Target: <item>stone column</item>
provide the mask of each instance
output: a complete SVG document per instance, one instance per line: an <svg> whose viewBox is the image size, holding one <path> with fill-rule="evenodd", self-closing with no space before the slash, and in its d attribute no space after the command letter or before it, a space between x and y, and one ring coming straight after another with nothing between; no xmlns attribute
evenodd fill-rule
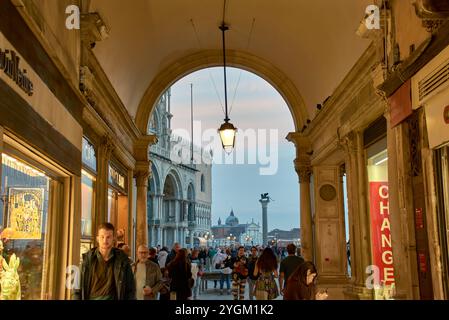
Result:
<svg viewBox="0 0 449 320"><path fill-rule="evenodd" d="M185 227L183 229L183 243L185 248L187 244L186 243L186 238L188 229Z"/></svg>
<svg viewBox="0 0 449 320"><path fill-rule="evenodd" d="M148 244L148 236L147 213L147 201L148 179L150 175L150 167L148 163L138 163L136 167L139 169L135 172L137 192L136 219L136 225L137 231L136 237L137 245Z"/></svg>
<svg viewBox="0 0 449 320"><path fill-rule="evenodd" d="M395 295L395 299L420 299L419 287L418 262L416 248L416 240L413 195L413 185L411 167L410 144L409 140L408 123L404 122L391 129L389 112L385 114L387 120L388 166L388 175L389 211L391 230L394 274L396 290Z"/></svg>
<svg viewBox="0 0 449 320"><path fill-rule="evenodd" d="M300 187L300 204L301 244L302 252L303 256L306 261L313 261L314 257L313 229L312 221L311 206L310 185L311 167L300 162L295 160L295 169L299 177Z"/></svg>
<svg viewBox="0 0 449 320"><path fill-rule="evenodd" d="M295 144L296 150L296 159L294 160L295 170L298 174L300 186L300 222L301 242L302 254L306 260L313 261L314 257L313 230L311 210L310 183L310 177L312 169L310 163L310 154L312 154L311 144L308 138L304 137L298 132L290 132L286 138L289 141Z"/></svg>
<svg viewBox="0 0 449 320"><path fill-rule="evenodd" d="M193 245L193 230L191 230L190 233L190 244L191 248L195 247Z"/></svg>
<svg viewBox="0 0 449 320"><path fill-rule="evenodd" d="M367 208L367 196L366 191L367 187L366 176L366 166L364 156L363 133L352 131L342 139L340 141L345 153L345 165L347 177L348 212L350 232L350 248L351 260L352 284L345 293L348 298L355 299L372 299L372 292L365 287L365 281L368 276L365 272L367 267L371 264L370 220Z"/></svg>
<svg viewBox="0 0 449 320"><path fill-rule="evenodd" d="M98 225L99 225L107 220L108 202L108 189L109 167L109 163L114 147L113 140L108 136L104 136L102 143L98 146L97 155L97 171L96 188L95 211L95 219L93 229L93 233L95 236Z"/></svg>
<svg viewBox="0 0 449 320"><path fill-rule="evenodd" d="M159 227L158 226L154 226L154 245L157 246L160 242L158 236L159 231Z"/></svg>
<svg viewBox="0 0 449 320"><path fill-rule="evenodd" d="M258 201L261 203L262 207L262 226L263 232L262 230L263 236L263 243L266 247L268 241L267 238L268 229L267 222L267 215L268 203L270 202L269 198L263 198Z"/></svg>
<svg viewBox="0 0 449 320"><path fill-rule="evenodd" d="M158 202L158 219L160 219L162 224L163 214L163 196L161 195L159 195Z"/></svg>

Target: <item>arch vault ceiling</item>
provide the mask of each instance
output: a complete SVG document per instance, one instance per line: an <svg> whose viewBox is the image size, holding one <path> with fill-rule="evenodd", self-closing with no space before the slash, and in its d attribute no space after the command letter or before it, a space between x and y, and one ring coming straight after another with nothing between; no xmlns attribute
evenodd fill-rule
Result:
<svg viewBox="0 0 449 320"><path fill-rule="evenodd" d="M322 103L335 89L368 46L369 41L358 37L355 33L365 13L365 9L373 0L227 0L226 21L231 28L226 34L227 49L244 51L270 62L290 79L303 97L309 116L313 117L317 103ZM110 37L103 41L97 43L94 52L130 115L134 120L140 102L146 90L160 72L183 57L201 50L221 50L221 34L218 28L223 16L223 0L92 0L90 4L90 12L99 12L110 29ZM191 20L193 20L197 33L195 33Z"/></svg>

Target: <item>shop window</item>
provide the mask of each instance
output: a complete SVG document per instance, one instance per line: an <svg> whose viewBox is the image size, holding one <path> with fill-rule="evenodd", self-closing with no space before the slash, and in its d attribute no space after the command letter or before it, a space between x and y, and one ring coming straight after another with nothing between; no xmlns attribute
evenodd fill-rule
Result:
<svg viewBox="0 0 449 320"><path fill-rule="evenodd" d="M47 225L49 210L50 188L51 178L43 171L25 162L15 155L2 154L1 196L0 207L0 229L3 246L2 258L9 262L13 253L21 260L18 270L22 300L37 300L42 299L45 256L44 252L49 249L47 243Z"/></svg>
<svg viewBox="0 0 449 320"><path fill-rule="evenodd" d="M108 195L108 211L107 220L114 225L117 231L120 230L123 232L123 238L119 241L128 244L129 240L127 236L129 232L129 212L128 203L127 184L128 178L125 169L114 159L114 165L109 165L109 175L108 182L109 180Z"/></svg>
<svg viewBox="0 0 449 320"><path fill-rule="evenodd" d="M367 168L369 204L371 227L371 233L372 253L374 270L378 272L379 278L377 283L374 283L376 298L381 299L386 297L378 295L387 295L394 282L394 271L389 210L388 169L387 138L385 137L372 144L366 148Z"/></svg>
<svg viewBox="0 0 449 320"><path fill-rule="evenodd" d="M81 238L92 238L93 234L92 226L94 209L94 199L95 181L96 181L95 177L84 170L82 170L82 185L81 183L82 192L81 197L82 201L81 232Z"/></svg>

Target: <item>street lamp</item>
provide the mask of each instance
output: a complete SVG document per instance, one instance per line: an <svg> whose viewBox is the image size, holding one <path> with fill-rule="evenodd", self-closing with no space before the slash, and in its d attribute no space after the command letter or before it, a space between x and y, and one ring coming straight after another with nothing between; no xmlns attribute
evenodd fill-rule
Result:
<svg viewBox="0 0 449 320"><path fill-rule="evenodd" d="M230 154L234 148L236 132L237 130L232 123L229 122L228 112L227 97L227 85L226 64L226 60L225 37L225 31L229 30L229 27L225 25L224 20L219 28L222 32L223 52L224 77L224 84L225 106L225 113L226 113L224 121L225 121L220 127L218 131L221 139L223 148L226 153Z"/></svg>

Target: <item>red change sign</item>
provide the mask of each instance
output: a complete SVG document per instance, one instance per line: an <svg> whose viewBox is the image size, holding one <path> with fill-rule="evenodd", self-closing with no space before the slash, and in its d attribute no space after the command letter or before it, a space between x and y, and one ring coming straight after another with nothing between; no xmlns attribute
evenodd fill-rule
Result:
<svg viewBox="0 0 449 320"><path fill-rule="evenodd" d="M370 190L370 210L371 222L372 240L373 260L373 264L380 268L380 282L384 281L385 286L389 286L394 283L394 276L393 259L389 207L388 182L370 182L369 186Z"/></svg>

